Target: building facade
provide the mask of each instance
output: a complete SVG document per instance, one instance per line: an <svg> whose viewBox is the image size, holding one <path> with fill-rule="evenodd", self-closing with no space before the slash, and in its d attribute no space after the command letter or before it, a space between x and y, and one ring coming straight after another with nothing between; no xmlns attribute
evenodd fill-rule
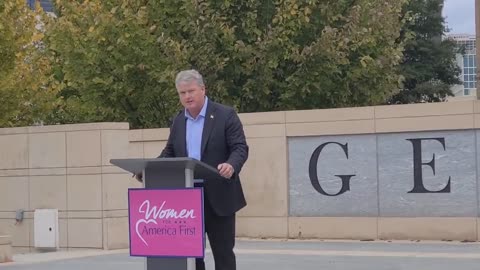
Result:
<svg viewBox="0 0 480 270"><path fill-rule="evenodd" d="M36 2L40 2L40 4L44 10L44 11L49 12L53 12L53 5L52 0L27 0L27 4L32 8L34 7Z"/></svg>
<svg viewBox="0 0 480 270"><path fill-rule="evenodd" d="M456 97L467 96L476 96L476 86L477 82L476 75L477 71L476 66L476 39L475 35L463 34L454 34L447 36L456 42L459 48L463 49L463 54L457 54L457 64L461 69L461 73L460 78L463 83L462 85L457 85L452 87L452 91Z"/></svg>

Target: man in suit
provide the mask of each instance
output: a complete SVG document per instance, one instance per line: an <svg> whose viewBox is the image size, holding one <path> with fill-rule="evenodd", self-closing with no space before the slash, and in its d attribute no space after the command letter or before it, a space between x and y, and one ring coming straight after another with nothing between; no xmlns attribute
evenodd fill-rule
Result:
<svg viewBox="0 0 480 270"><path fill-rule="evenodd" d="M244 133L242 124L234 109L209 100L206 95L204 82L201 74L194 70L186 70L178 73L175 82L180 101L184 108L173 120L168 141L159 157L191 157L206 163L218 169L219 173L222 177L211 179L196 180L195 186L200 186L204 188L205 227L215 262L215 270L236 270L236 258L233 250L235 242L235 213L246 205L245 199L240 181L239 174L248 157L249 150ZM196 270L205 270L205 265L203 259L196 259Z"/></svg>

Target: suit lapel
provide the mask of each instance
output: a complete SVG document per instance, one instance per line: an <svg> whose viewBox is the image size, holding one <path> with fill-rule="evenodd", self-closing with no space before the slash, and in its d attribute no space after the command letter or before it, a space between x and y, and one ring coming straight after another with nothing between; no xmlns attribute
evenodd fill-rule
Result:
<svg viewBox="0 0 480 270"><path fill-rule="evenodd" d="M177 135L179 139L180 137L179 144L180 142L179 148L180 152L180 156L186 157L188 156L186 144L186 119L184 115L184 113L182 113L177 119L177 123L178 133Z"/></svg>
<svg viewBox="0 0 480 270"><path fill-rule="evenodd" d="M212 101L208 100L207 108L204 121L204 125L202 134L201 151L202 156L204 152L210 135L212 130L214 126L215 118L215 107Z"/></svg>

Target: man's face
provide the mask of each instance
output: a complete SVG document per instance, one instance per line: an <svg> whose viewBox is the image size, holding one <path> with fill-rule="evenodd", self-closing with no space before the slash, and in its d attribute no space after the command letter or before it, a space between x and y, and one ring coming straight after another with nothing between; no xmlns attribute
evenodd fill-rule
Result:
<svg viewBox="0 0 480 270"><path fill-rule="evenodd" d="M192 116L196 117L200 112L203 106L205 99L205 88L199 85L194 81L189 82L182 82L177 85L177 91L178 91L181 103L188 111Z"/></svg>

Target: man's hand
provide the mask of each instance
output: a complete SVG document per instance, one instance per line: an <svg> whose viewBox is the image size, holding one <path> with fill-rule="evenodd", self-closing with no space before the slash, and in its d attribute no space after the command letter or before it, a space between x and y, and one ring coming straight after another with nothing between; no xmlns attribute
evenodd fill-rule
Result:
<svg viewBox="0 0 480 270"><path fill-rule="evenodd" d="M132 178L135 177L137 181L138 180L139 182L143 182L143 177L142 173L137 173L139 174L134 174L133 173Z"/></svg>
<svg viewBox="0 0 480 270"><path fill-rule="evenodd" d="M234 173L234 169L233 166L227 163L221 163L223 164L219 164L217 168L219 172L220 175L225 178L231 178Z"/></svg>

